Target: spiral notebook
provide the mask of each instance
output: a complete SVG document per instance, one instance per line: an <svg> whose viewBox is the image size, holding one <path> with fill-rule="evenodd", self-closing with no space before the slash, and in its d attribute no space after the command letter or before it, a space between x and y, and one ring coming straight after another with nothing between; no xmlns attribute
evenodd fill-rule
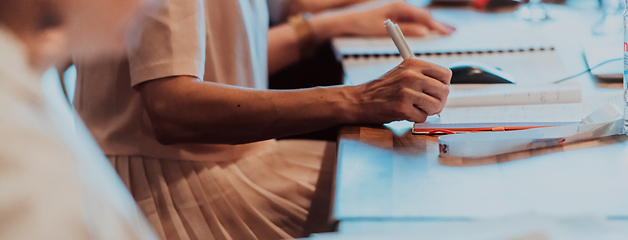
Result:
<svg viewBox="0 0 628 240"><path fill-rule="evenodd" d="M436 34L432 34L424 38L407 38L408 45L413 49L416 55L428 56L432 55L451 54L461 55L466 54L499 53L509 52L510 53L518 52L554 50L553 44L543 40L536 40L531 42L511 41L496 41L490 40L487 42L479 39L475 42L471 41L458 41L449 37L443 37ZM398 51L391 39L386 37L367 38L347 37L333 39L333 44L345 58L352 57L361 57L378 56L397 55Z"/></svg>
<svg viewBox="0 0 628 240"><path fill-rule="evenodd" d="M522 127L535 127L574 124L581 121L584 113L582 102L580 85L569 81L559 85L551 83L569 75L564 66L555 46L542 38L506 41L505 37L492 41L460 41L465 36L447 37L431 36L423 39L409 39L409 43L417 58L448 67L462 61L470 61L494 66L511 75L517 84L485 85L452 85L448 102L440 117L432 116L425 123L416 124L415 129L466 128ZM402 61L392 41L388 38L343 38L334 40L335 45L343 56L343 64L346 76L346 85L357 85L377 78L396 66Z"/></svg>
<svg viewBox="0 0 628 240"><path fill-rule="evenodd" d="M422 54L457 53L486 53L502 51L507 52L524 51L548 49L553 47L552 41L546 38L544 33L537 26L502 15L496 15L492 17L474 11L456 10L447 9L443 12L436 10L432 11L434 18L441 20L456 26L457 30L449 36L443 36L433 33L421 38L405 36L408 44L415 53ZM333 38L333 44L343 56L358 55L375 55L396 54L397 50L389 37L362 38L358 37ZM474 19L471 23L468 19Z"/></svg>
<svg viewBox="0 0 628 240"><path fill-rule="evenodd" d="M525 39L511 38L506 36L494 37L479 37L474 33L460 34L444 37L434 34L424 38L407 38L408 43L417 58L447 67L461 61L471 61L494 66L513 76L515 82L525 84L537 84L553 82L569 75L564 67L560 56L552 43L540 36ZM345 69L347 84L360 84L380 76L396 66L402 61L394 44L390 38L337 38L332 41L343 58L342 62Z"/></svg>

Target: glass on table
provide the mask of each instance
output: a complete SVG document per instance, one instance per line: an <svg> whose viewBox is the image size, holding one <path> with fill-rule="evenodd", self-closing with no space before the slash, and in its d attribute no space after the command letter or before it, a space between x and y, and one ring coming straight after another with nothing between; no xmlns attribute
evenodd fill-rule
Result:
<svg viewBox="0 0 628 240"><path fill-rule="evenodd" d="M596 22L592 27L592 32L594 35L598 35L617 34L623 32L623 18L622 14L625 6L624 0L602 0L601 2L603 11L603 15L601 19Z"/></svg>
<svg viewBox="0 0 628 240"><path fill-rule="evenodd" d="M545 6L544 3L543 4L541 0L529 0L529 2L519 8L519 12L522 18L529 21L536 22L541 22L550 19Z"/></svg>

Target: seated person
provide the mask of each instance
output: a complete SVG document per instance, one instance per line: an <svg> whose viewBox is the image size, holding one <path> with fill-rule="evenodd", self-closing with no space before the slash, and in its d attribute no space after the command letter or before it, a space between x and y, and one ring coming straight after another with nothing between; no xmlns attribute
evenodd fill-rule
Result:
<svg viewBox="0 0 628 240"><path fill-rule="evenodd" d="M267 74L301 58L303 40L296 31L304 30L290 25L280 25L268 31L268 15L264 0L208 0L201 2L190 0L168 0L165 9L155 15L143 33L139 49L128 52L128 58L93 61L77 60L78 78L75 107L162 239L280 239L304 236L304 226L322 218L308 217L308 212L318 213L327 209L311 209L313 194L321 191L329 195L330 185L317 184L321 164L335 160L335 144L322 141L288 140L277 141L273 138L321 129L340 124L380 124L403 119L422 123L429 115L439 113L445 105L451 73L449 69L416 59L408 59L379 79L360 86L341 86L284 91L265 90ZM327 17L314 16L310 21L301 21L300 26L307 28L310 44L315 44L342 35L387 36L382 22L389 18L396 22L409 34L413 28L448 32L424 11L399 2L370 10Z"/></svg>
<svg viewBox="0 0 628 240"><path fill-rule="evenodd" d="M0 188L2 192L0 196L0 239L157 239L157 235L140 212L134 201L83 125L77 136L73 134L72 127L44 98L40 80L44 71L52 65L70 57L70 53L88 58L115 52L122 53L124 34L129 30L127 26L131 21L137 22L144 9L153 7L156 1L136 0L0 0L0 76Z"/></svg>

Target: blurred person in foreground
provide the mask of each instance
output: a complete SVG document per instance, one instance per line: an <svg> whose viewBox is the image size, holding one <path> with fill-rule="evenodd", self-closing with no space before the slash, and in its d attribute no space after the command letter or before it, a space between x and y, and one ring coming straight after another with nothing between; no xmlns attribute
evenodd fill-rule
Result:
<svg viewBox="0 0 628 240"><path fill-rule="evenodd" d="M123 52L126 31L136 32L141 17L161 4L157 1L139 0L0 0L0 112L0 190L0 239L158 239L156 235L111 167L108 163L82 123L78 121L76 133L68 118L44 98L40 80L44 71L53 65L70 58L70 54L90 58Z"/></svg>
<svg viewBox="0 0 628 240"><path fill-rule="evenodd" d="M408 59L379 79L359 86L340 86L287 91L266 90L268 74L304 57L313 46L337 36L387 36L383 21L389 18L397 23L407 35L427 31L449 34L452 29L436 21L425 11L400 2L362 11L329 16L315 16L309 20L302 17L268 30L268 11L265 0L169 0L161 11L153 16L144 31L138 48L128 52L127 57L96 61L75 61L78 73L75 107L159 235L165 239L274 239L291 238L307 235L309 226L327 223L329 205L322 204L317 208L312 198L328 202L331 189L330 176L319 175L322 165L335 160L335 144L331 142L300 140L275 140L274 138L321 129L340 124L380 124L403 119L422 123L427 116L440 112L445 105L451 73L449 69L416 59Z"/></svg>

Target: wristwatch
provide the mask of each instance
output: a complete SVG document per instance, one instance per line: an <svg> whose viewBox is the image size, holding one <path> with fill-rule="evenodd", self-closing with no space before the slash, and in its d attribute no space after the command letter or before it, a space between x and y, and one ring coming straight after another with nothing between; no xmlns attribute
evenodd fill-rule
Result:
<svg viewBox="0 0 628 240"><path fill-rule="evenodd" d="M298 39L301 57L306 57L311 55L314 51L316 47L316 37L314 33L313 29L309 22L312 18L312 14L307 12L295 15L288 17L288 23L292 26L296 33Z"/></svg>

